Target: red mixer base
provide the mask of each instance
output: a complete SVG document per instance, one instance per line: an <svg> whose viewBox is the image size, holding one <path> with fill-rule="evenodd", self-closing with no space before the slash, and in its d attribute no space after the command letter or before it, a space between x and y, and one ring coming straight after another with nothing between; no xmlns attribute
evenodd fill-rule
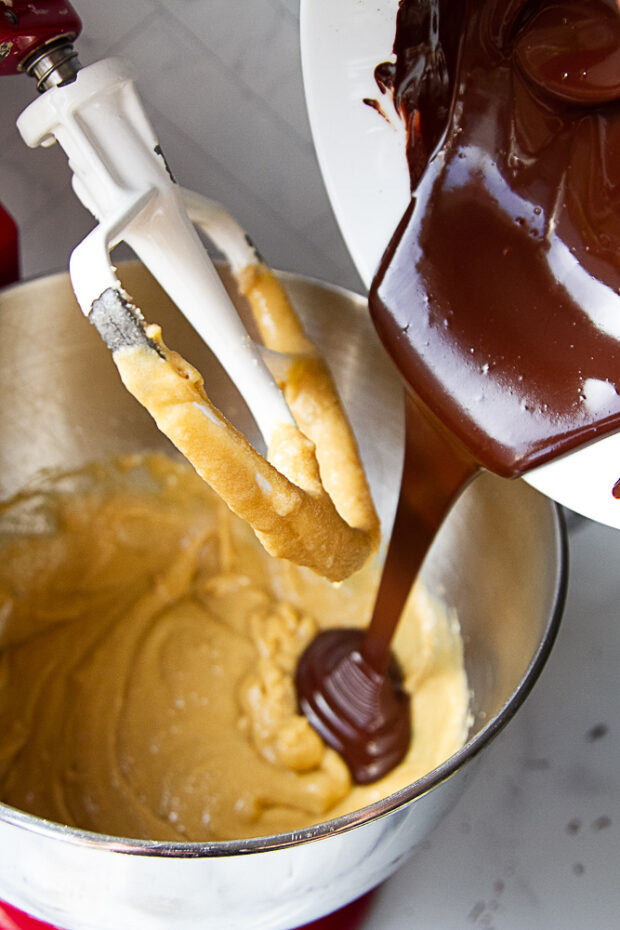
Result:
<svg viewBox="0 0 620 930"><path fill-rule="evenodd" d="M366 895L334 913L297 929L299 930L360 930L362 922L367 912L372 892ZM0 930L60 930L50 925L33 918L9 905L0 902Z"/></svg>
<svg viewBox="0 0 620 930"><path fill-rule="evenodd" d="M363 921L368 911L373 892L371 892L352 902L345 907L325 917L297 929L299 930L361 930Z"/></svg>

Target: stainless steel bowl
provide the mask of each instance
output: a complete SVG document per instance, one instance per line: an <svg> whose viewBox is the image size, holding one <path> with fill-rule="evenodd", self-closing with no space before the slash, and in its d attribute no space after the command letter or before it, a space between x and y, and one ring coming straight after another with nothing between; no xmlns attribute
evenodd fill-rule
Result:
<svg viewBox="0 0 620 930"><path fill-rule="evenodd" d="M566 559L564 533L556 508L528 485L483 475L466 490L443 527L424 565L426 585L457 609L463 633L474 720L468 743L443 765L401 791L361 811L300 832L232 842L170 844L111 837L69 829L0 804L0 898L65 930L197 930L287 930L334 910L384 880L407 858L459 796L483 749L515 713L536 680L549 653L559 622L565 591ZM103 457L168 446L150 419L122 387L107 349L77 308L65 273L13 287L0 293L0 498L12 495L43 469L72 468ZM309 330L326 353L354 424L382 520L389 527L395 507L402 448L402 391L396 373L375 338L363 298L298 276L282 276ZM249 417L240 398L212 356L142 268L130 264L122 270L126 286L149 319L162 323L167 342L185 354L204 374L211 397L251 436Z"/></svg>

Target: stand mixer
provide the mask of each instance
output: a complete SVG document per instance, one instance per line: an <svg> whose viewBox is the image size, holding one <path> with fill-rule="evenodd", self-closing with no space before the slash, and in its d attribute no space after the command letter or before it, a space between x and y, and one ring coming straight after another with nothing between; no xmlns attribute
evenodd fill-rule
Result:
<svg viewBox="0 0 620 930"><path fill-rule="evenodd" d="M317 361L316 353L291 311L286 310L285 331L275 341L277 348L258 347L249 336L193 226L198 226L225 256L234 277L263 264L247 234L219 204L177 186L136 93L130 72L121 61L104 60L82 70L73 42L81 31L81 21L71 6L61 0L47 0L39 5L9 0L0 5L0 75L29 74L41 96L19 117L18 128L28 146L49 146L58 140L68 156L75 193L99 224L74 250L69 263L72 286L81 309L89 317L112 352L136 343L150 343L142 315L123 288L109 256L121 240L133 250L216 355L245 400L268 448L277 430L296 423L280 387L294 358L287 348ZM360 899L329 917L312 923L311 928L357 926L367 907L367 899ZM0 926L14 928L50 927L0 901ZM6 214L7 242L6 281L11 284L17 277L15 226ZM209 407L209 419L218 413Z"/></svg>
<svg viewBox="0 0 620 930"><path fill-rule="evenodd" d="M52 863L57 862L72 887L81 894L81 898L87 898L91 908L94 900L101 903L101 911L105 913L106 900L104 894L100 894L99 889L103 886L109 898L113 900L123 896L123 888L131 896L133 906L137 907L141 902L136 900L144 888L144 898L146 898L146 887L150 887L152 894L148 898L155 898L152 904L147 901L144 907L144 913L153 914L153 920L157 911L168 904L171 900L178 901L179 907L183 901L190 880L184 877L189 869L195 880L194 884L201 890L215 888L218 893L222 887L226 891L229 886L225 886L221 876L215 871L215 877L211 878L211 873L206 869L192 872L194 865L201 867L203 863L200 857L204 857L210 852L200 848L193 847L187 851L187 855L193 857L189 863L176 861L172 858L165 864L169 866L169 871L173 871L175 876L179 876L179 885L181 885L181 879L185 878L185 887L181 887L180 891L176 889L176 895L174 899L170 889L166 887L166 882L159 880L159 874L153 869L157 863L158 853L155 849L149 849L146 855L131 855L133 848L129 843L121 844L117 842L115 850L120 861L118 868L112 867L108 868L105 853L100 861L95 861L95 866L91 871L96 874L93 879L97 892L93 895L92 886L82 880L81 872L74 871L64 855L48 854L48 860L50 864L49 870L45 865L45 855L50 847L45 847L40 859L31 854L30 848L20 842L13 843L14 834L9 831L7 838L3 844L6 855L15 860L20 859L28 864L25 871L33 873L26 877L32 886L36 888L35 894L9 895L7 890L6 896L20 904L27 911L32 907L31 913L36 913L53 923L57 923L63 926L70 926L74 925L67 916L64 920L61 914L66 913L60 908L54 910L52 904L61 904L72 897L70 891L62 880L57 882ZM233 882L230 898L232 908L238 898L242 897L251 901L251 892L249 878L255 877L256 884L261 886L261 889L268 884L261 868L262 852L256 855L246 856L246 845L239 847L234 847L232 851L215 848L213 852L216 859L215 865L216 869L221 865L226 865L226 858L231 851L231 858L236 855L236 860L231 866ZM286 881L283 887L288 897L294 897L296 893L296 886L293 881L297 875L311 888L314 895L321 893L316 891L317 885L310 870L311 860L315 857L320 860L321 875L330 870L326 866L326 858L323 852L323 844L314 837L313 842L304 844L306 838L297 836L290 839L294 852L299 851L299 858L301 862L297 868L289 868L286 872ZM338 858L347 874L354 872L351 862L358 859L365 863L370 858L364 845L360 840L356 831L351 831L346 835L345 839L351 838L351 847L355 847L355 856L351 857L348 847L344 848ZM392 818L391 822L393 829L388 850L391 864L399 854L401 839L410 842L409 837L411 833L409 824L400 819ZM373 442L379 446L377 426L377 421L369 416L369 406L367 403L364 413L363 421L368 433L372 435ZM366 373L371 369L373 373L372 386L368 386L368 395L371 399L375 398L379 384L378 371L380 367L370 363L366 364ZM57 830L58 838L61 853L68 850L71 854L75 847L73 835L69 836L67 841L66 831ZM466 520L467 528L467 547L472 550L476 550L476 538L472 531L472 521L469 516ZM29 838L31 822L23 818L27 823L18 823L14 831L18 833L17 839L20 840L22 836ZM147 881L143 880L144 873L137 877L133 871L128 876L127 869L146 867L146 866L153 863L153 868L147 875ZM89 855L90 849L101 845L101 839L97 837L85 838L88 845L85 856ZM7 876L11 877L16 871L10 865L3 869L3 888L7 888ZM359 324L352 324L350 330L351 334L363 331L362 323L365 311L361 310ZM499 514L495 520L490 522L503 527L503 535L511 535L505 523ZM249 920L251 924L258 925L260 920L259 909L255 907ZM338 845L338 835L334 840L330 835L325 844L329 855L329 850ZM122 881L122 890L112 882L106 882L107 878L112 877L112 873ZM44 384L44 391L46 398L54 387L55 381L49 378L49 386ZM15 458L18 458L23 448L16 442L13 447ZM528 622L533 613L528 606L524 611L519 610L519 614L523 613ZM11 353L8 342L3 340L9 357L20 357L16 352ZM114 925L114 920L109 920L106 924L103 916L99 915L99 922L109 927ZM484 705L484 712L489 715L484 720L491 719L492 708ZM517 650L513 641L510 646L510 656L515 657ZM293 926L296 922L291 918L286 925L282 917L280 926ZM545 585L552 572L547 568L544 574L543 579ZM41 318L49 319L48 308L44 306L45 312L37 315ZM102 429L102 421L96 420L93 425L94 430ZM275 857L280 861L285 859L280 850L275 850ZM35 296L28 299L28 304L35 305L39 302ZM279 874L283 876L289 860L285 860ZM137 920L138 925L142 923L140 918L144 917L145 925L149 918L140 913ZM87 330L97 343L92 327L81 327ZM390 824L390 817L382 817L381 825ZM540 538L539 522L535 520L537 539ZM89 382L95 383L95 379L89 370L87 374ZM373 850L377 845L377 836L371 836ZM523 514L526 509L520 503L517 509L519 514ZM515 487L510 489L518 493L530 490ZM30 421L28 421L27 428L21 431L29 436ZM355 395L365 397L364 391L356 390ZM64 332L71 333L71 319ZM340 829L339 825L329 827L330 832ZM385 413L379 415L379 423L385 419ZM488 566L493 564L492 560L488 562L484 558L483 563ZM141 302L146 308L150 304L146 299ZM427 783L424 788L426 797L428 797L427 788L431 786ZM238 891L240 887L244 889L244 893L241 897ZM495 553L498 547L494 545L489 547ZM33 827L35 831L41 826L35 822ZM534 588L534 583L530 580L529 590ZM52 333L50 342L54 342L56 336ZM475 610L475 616L480 617L480 610ZM177 850L173 850L172 855L181 855ZM336 899L326 898L333 901L332 906L336 906ZM52 409L56 406L51 400L49 405ZM223 926L225 923L218 924L216 919L214 926ZM11 404L9 397L5 395L7 404ZM385 411L388 409L388 405L384 405L381 410ZM48 886L54 885L53 889L43 886L46 882ZM5 439L5 447L12 444ZM445 771L442 775L442 791L443 787ZM106 391L100 387L101 394L105 395ZM3 322L9 314L3 313ZM43 295L39 290L39 295L43 303ZM40 862L43 863L43 868L37 868ZM481 508L475 507L475 513L479 512ZM434 800L434 792L431 792L431 800ZM310 914L306 914L305 919L310 919ZM133 287L128 287L129 291L133 293ZM50 435L54 436L54 431L50 429ZM524 550L525 546L520 546L519 551ZM376 880L374 876L379 873L373 873L373 882ZM300 916L296 923L302 923ZM332 313L332 319L336 317L336 313ZM538 495L532 495L532 499L536 499ZM170 920L172 925L173 918L171 913ZM104 356L103 347L99 346ZM110 397L117 397L110 392ZM195 922L188 925L197 926ZM523 649L524 654L530 651ZM3 821L6 814L3 810ZM43 286L47 290L47 282ZM71 313L76 312L70 307ZM476 571L469 574L477 575ZM343 319L339 314L337 319ZM32 358L32 353L26 356ZM37 369L42 366L34 365ZM240 925L247 926L247 922ZM187 914L189 908L184 910ZM44 337L41 342L46 342ZM49 368L44 370L49 373ZM11 812L6 816L11 817ZM65 297L65 305L68 299ZM34 305L31 309L37 309ZM528 553L532 550L528 547ZM55 827L51 827L52 833ZM95 855L99 851L95 849ZM459 564L463 563L459 559ZM43 832L47 828L43 827ZM50 899L53 903L49 904Z"/></svg>

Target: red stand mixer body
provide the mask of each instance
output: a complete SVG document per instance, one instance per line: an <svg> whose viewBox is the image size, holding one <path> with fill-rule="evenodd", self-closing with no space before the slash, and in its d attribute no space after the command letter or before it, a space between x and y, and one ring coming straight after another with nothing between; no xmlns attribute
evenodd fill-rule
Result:
<svg viewBox="0 0 620 930"><path fill-rule="evenodd" d="M17 281L19 277L19 261L18 232L17 227L12 217L0 204L0 288L9 285Z"/></svg>

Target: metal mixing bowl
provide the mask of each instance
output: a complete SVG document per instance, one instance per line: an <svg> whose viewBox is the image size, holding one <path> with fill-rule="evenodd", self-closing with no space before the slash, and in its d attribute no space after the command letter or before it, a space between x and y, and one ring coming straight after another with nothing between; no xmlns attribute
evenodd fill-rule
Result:
<svg viewBox="0 0 620 930"><path fill-rule="evenodd" d="M0 804L0 897L33 915L68 930L198 930L287 930L336 909L385 879L406 859L458 797L489 742L514 714L540 673L555 636L564 599L566 566L564 531L555 506L524 483L483 475L468 486L441 531L423 568L427 586L457 609L463 634L474 721L467 744L440 767L403 790L359 812L296 833L229 842L171 844L123 839L69 829ZM108 351L75 304L66 274L57 274L0 292L0 498L10 497L43 469L72 468L96 459L148 449L170 448L145 412L123 389ZM402 390L397 376L375 338L363 298L294 275L282 276L310 332L326 353L354 424L382 520L389 527L395 507L402 448ZM252 437L247 411L215 360L141 267L130 265L122 270L126 286L149 320L162 323L167 343L182 352L203 372L210 395Z"/></svg>

